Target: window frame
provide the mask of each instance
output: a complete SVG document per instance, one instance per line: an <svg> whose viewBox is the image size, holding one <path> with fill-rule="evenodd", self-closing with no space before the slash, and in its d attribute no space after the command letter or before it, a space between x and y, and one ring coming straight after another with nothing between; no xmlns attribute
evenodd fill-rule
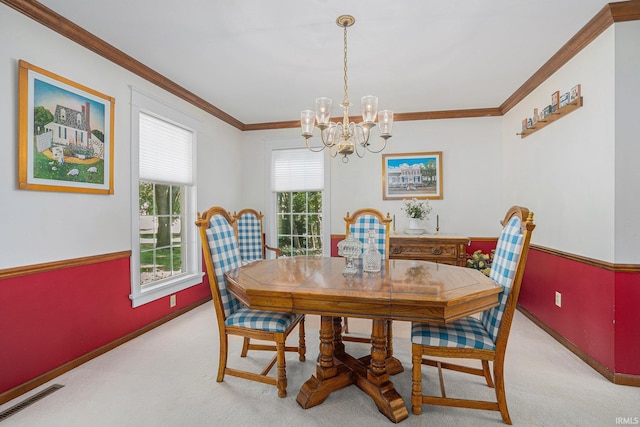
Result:
<svg viewBox="0 0 640 427"><path fill-rule="evenodd" d="M130 266L131 288L130 299L134 308L142 305L176 293L195 285L202 283L204 274L202 270L202 261L199 237L194 222L190 223L188 218L196 218L197 208L197 164L196 160L198 131L202 125L199 121L170 105L136 88L131 87L131 225L131 239L132 253ZM139 172L139 116L141 112L147 114L189 130L193 133L192 148L192 169L194 178L192 185L185 185L184 204L183 208L185 220L184 228L183 259L185 273L160 280L153 284L140 285L139 188L140 183ZM172 184L168 183L157 182L163 184Z"/></svg>
<svg viewBox="0 0 640 427"><path fill-rule="evenodd" d="M277 234L276 193L272 188L272 154L274 150L291 149L306 149L299 138L278 138L265 141L265 203L264 228L266 236L266 243L270 246L277 247ZM321 191L322 195L322 235L323 242L322 257L331 257L331 248L330 181L330 157L323 152L324 182L324 187Z"/></svg>

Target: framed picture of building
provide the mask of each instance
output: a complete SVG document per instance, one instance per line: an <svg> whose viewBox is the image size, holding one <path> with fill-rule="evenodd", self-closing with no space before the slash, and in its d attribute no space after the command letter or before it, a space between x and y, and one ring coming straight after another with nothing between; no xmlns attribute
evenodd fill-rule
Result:
<svg viewBox="0 0 640 427"><path fill-rule="evenodd" d="M443 183L442 152L427 152L425 153L388 154L382 155L383 199L387 200L413 198L422 199L443 199Z"/></svg>
<svg viewBox="0 0 640 427"><path fill-rule="evenodd" d="M19 66L18 188L30 190L113 194L114 110L115 99L21 60Z"/></svg>

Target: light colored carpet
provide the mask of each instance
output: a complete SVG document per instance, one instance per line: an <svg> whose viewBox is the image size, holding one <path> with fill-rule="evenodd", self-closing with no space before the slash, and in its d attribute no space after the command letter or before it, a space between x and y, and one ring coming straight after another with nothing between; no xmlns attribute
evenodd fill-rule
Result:
<svg viewBox="0 0 640 427"><path fill-rule="evenodd" d="M302 409L295 400L300 386L313 374L318 350L319 316L307 316L307 362L299 362L295 353L287 354L288 397L278 399L276 387L227 376L222 384L215 381L218 363L218 337L212 303L210 302L59 377L26 395L0 406L0 412L53 384L63 384L63 388L4 420L1 427L18 426L93 426L381 426L393 424L377 410L372 400L356 387L351 386L330 395L323 404L307 410ZM506 360L506 394L511 417L515 426L614 426L618 417L640 417L640 388L613 385L517 311L512 330ZM394 353L406 370L391 379L407 405L410 417L400 424L406 426L442 426L453 425L494 426L503 425L499 412L425 406L421 416L412 415L410 410L411 370L409 323L394 322ZM448 396L493 398L493 390L484 385L482 378L444 371ZM252 351L246 359L239 359L241 340L234 338L230 343L229 366L251 367L258 373L272 354ZM423 366L423 386L431 392L438 394L437 370ZM347 343L350 352L358 357L367 353L367 345ZM363 331L369 327L370 321L350 318L350 328ZM295 343L297 336L293 333L290 342Z"/></svg>

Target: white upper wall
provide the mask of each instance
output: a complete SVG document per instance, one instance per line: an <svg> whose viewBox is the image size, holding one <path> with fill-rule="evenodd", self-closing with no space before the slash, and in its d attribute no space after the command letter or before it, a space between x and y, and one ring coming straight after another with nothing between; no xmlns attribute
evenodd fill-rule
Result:
<svg viewBox="0 0 640 427"><path fill-rule="evenodd" d="M433 208L427 227L430 232L435 231L436 214L440 219L440 232L445 233L495 237L501 228L499 222L510 205L502 200L501 181L501 117L456 119L398 122L394 125L394 135L383 152L378 154L368 153L362 159L352 155L346 165L338 158L331 159L331 234L344 234L344 217L347 213L363 207L375 208L385 213L395 214L397 232L408 226L408 220L402 215L400 200L383 200L382 189L382 154L408 153L441 151L443 159L443 199L429 201ZM243 156L248 167L244 170L243 202L246 206L265 211L264 186L265 173L264 144L280 139L287 142L294 141L302 147L304 143L299 128L279 130L245 132L243 136ZM372 138L377 136L374 127Z"/></svg>
<svg viewBox="0 0 640 427"><path fill-rule="evenodd" d="M199 210L214 204L236 204L240 198L241 172L240 131L71 41L4 5L0 5L0 93L4 95L0 99L0 139L3 149L0 162L0 234L4 243L0 250L0 269L96 255L127 250L131 250L130 139L130 85L134 86L178 109L203 123L198 138ZM114 167L114 195L105 195L17 190L17 159L18 63L20 59L115 98Z"/></svg>
<svg viewBox="0 0 640 427"><path fill-rule="evenodd" d="M0 101L0 137L5 147L0 160L0 231L4 241L16 244L0 249L0 269L133 249L130 240L130 85L137 87L203 122L198 139L199 211L218 204L232 211L249 206L265 211L265 186L264 142L282 139L304 143L297 128L243 133L9 8L2 6L0 21L0 93L7 94ZM630 21L610 27L504 117L397 122L385 153L443 151L444 199L431 201L434 208L428 226L433 232L436 213L440 216L441 233L496 237L499 231L498 221L510 205L521 204L535 211L537 228L532 242L547 247L608 262L638 263L640 255L635 214L640 206L636 188L640 175L636 163L640 153L636 130L639 110L640 62L636 43L640 38L640 21ZM18 63L19 58L115 98L115 195L101 195L17 190L17 155ZM373 207L396 216L398 232L408 225L400 209L401 202L382 200L381 154L367 154L364 159L353 158L345 165L337 158L331 160L331 234L344 234L343 215L361 207ZM549 103L550 94L556 90L567 91L580 82L585 106L525 139L516 136L523 118Z"/></svg>
<svg viewBox="0 0 640 427"><path fill-rule="evenodd" d="M640 180L640 168L636 165L640 154L637 133L637 125L640 114L640 52L637 46L640 39L640 21L620 22L610 27L504 116L503 128L504 174L503 178L505 198L530 203L528 207L535 211L537 227L532 240L542 246L603 261L621 264L640 264L640 238L637 223L637 214L640 204L637 187ZM551 93L557 90L567 91L577 84L581 84L584 106L524 139L514 135L520 130L522 119L532 115L533 108L542 108L550 102Z"/></svg>

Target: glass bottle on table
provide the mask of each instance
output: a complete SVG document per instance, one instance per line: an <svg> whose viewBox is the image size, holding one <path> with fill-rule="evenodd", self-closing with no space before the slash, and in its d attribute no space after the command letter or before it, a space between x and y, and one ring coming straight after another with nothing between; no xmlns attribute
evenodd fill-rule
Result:
<svg viewBox="0 0 640 427"><path fill-rule="evenodd" d="M363 272L379 272L381 269L381 259L382 257L380 252L377 248L377 245L375 239L375 230L371 229L368 232L368 241L367 246L362 256L363 264Z"/></svg>

